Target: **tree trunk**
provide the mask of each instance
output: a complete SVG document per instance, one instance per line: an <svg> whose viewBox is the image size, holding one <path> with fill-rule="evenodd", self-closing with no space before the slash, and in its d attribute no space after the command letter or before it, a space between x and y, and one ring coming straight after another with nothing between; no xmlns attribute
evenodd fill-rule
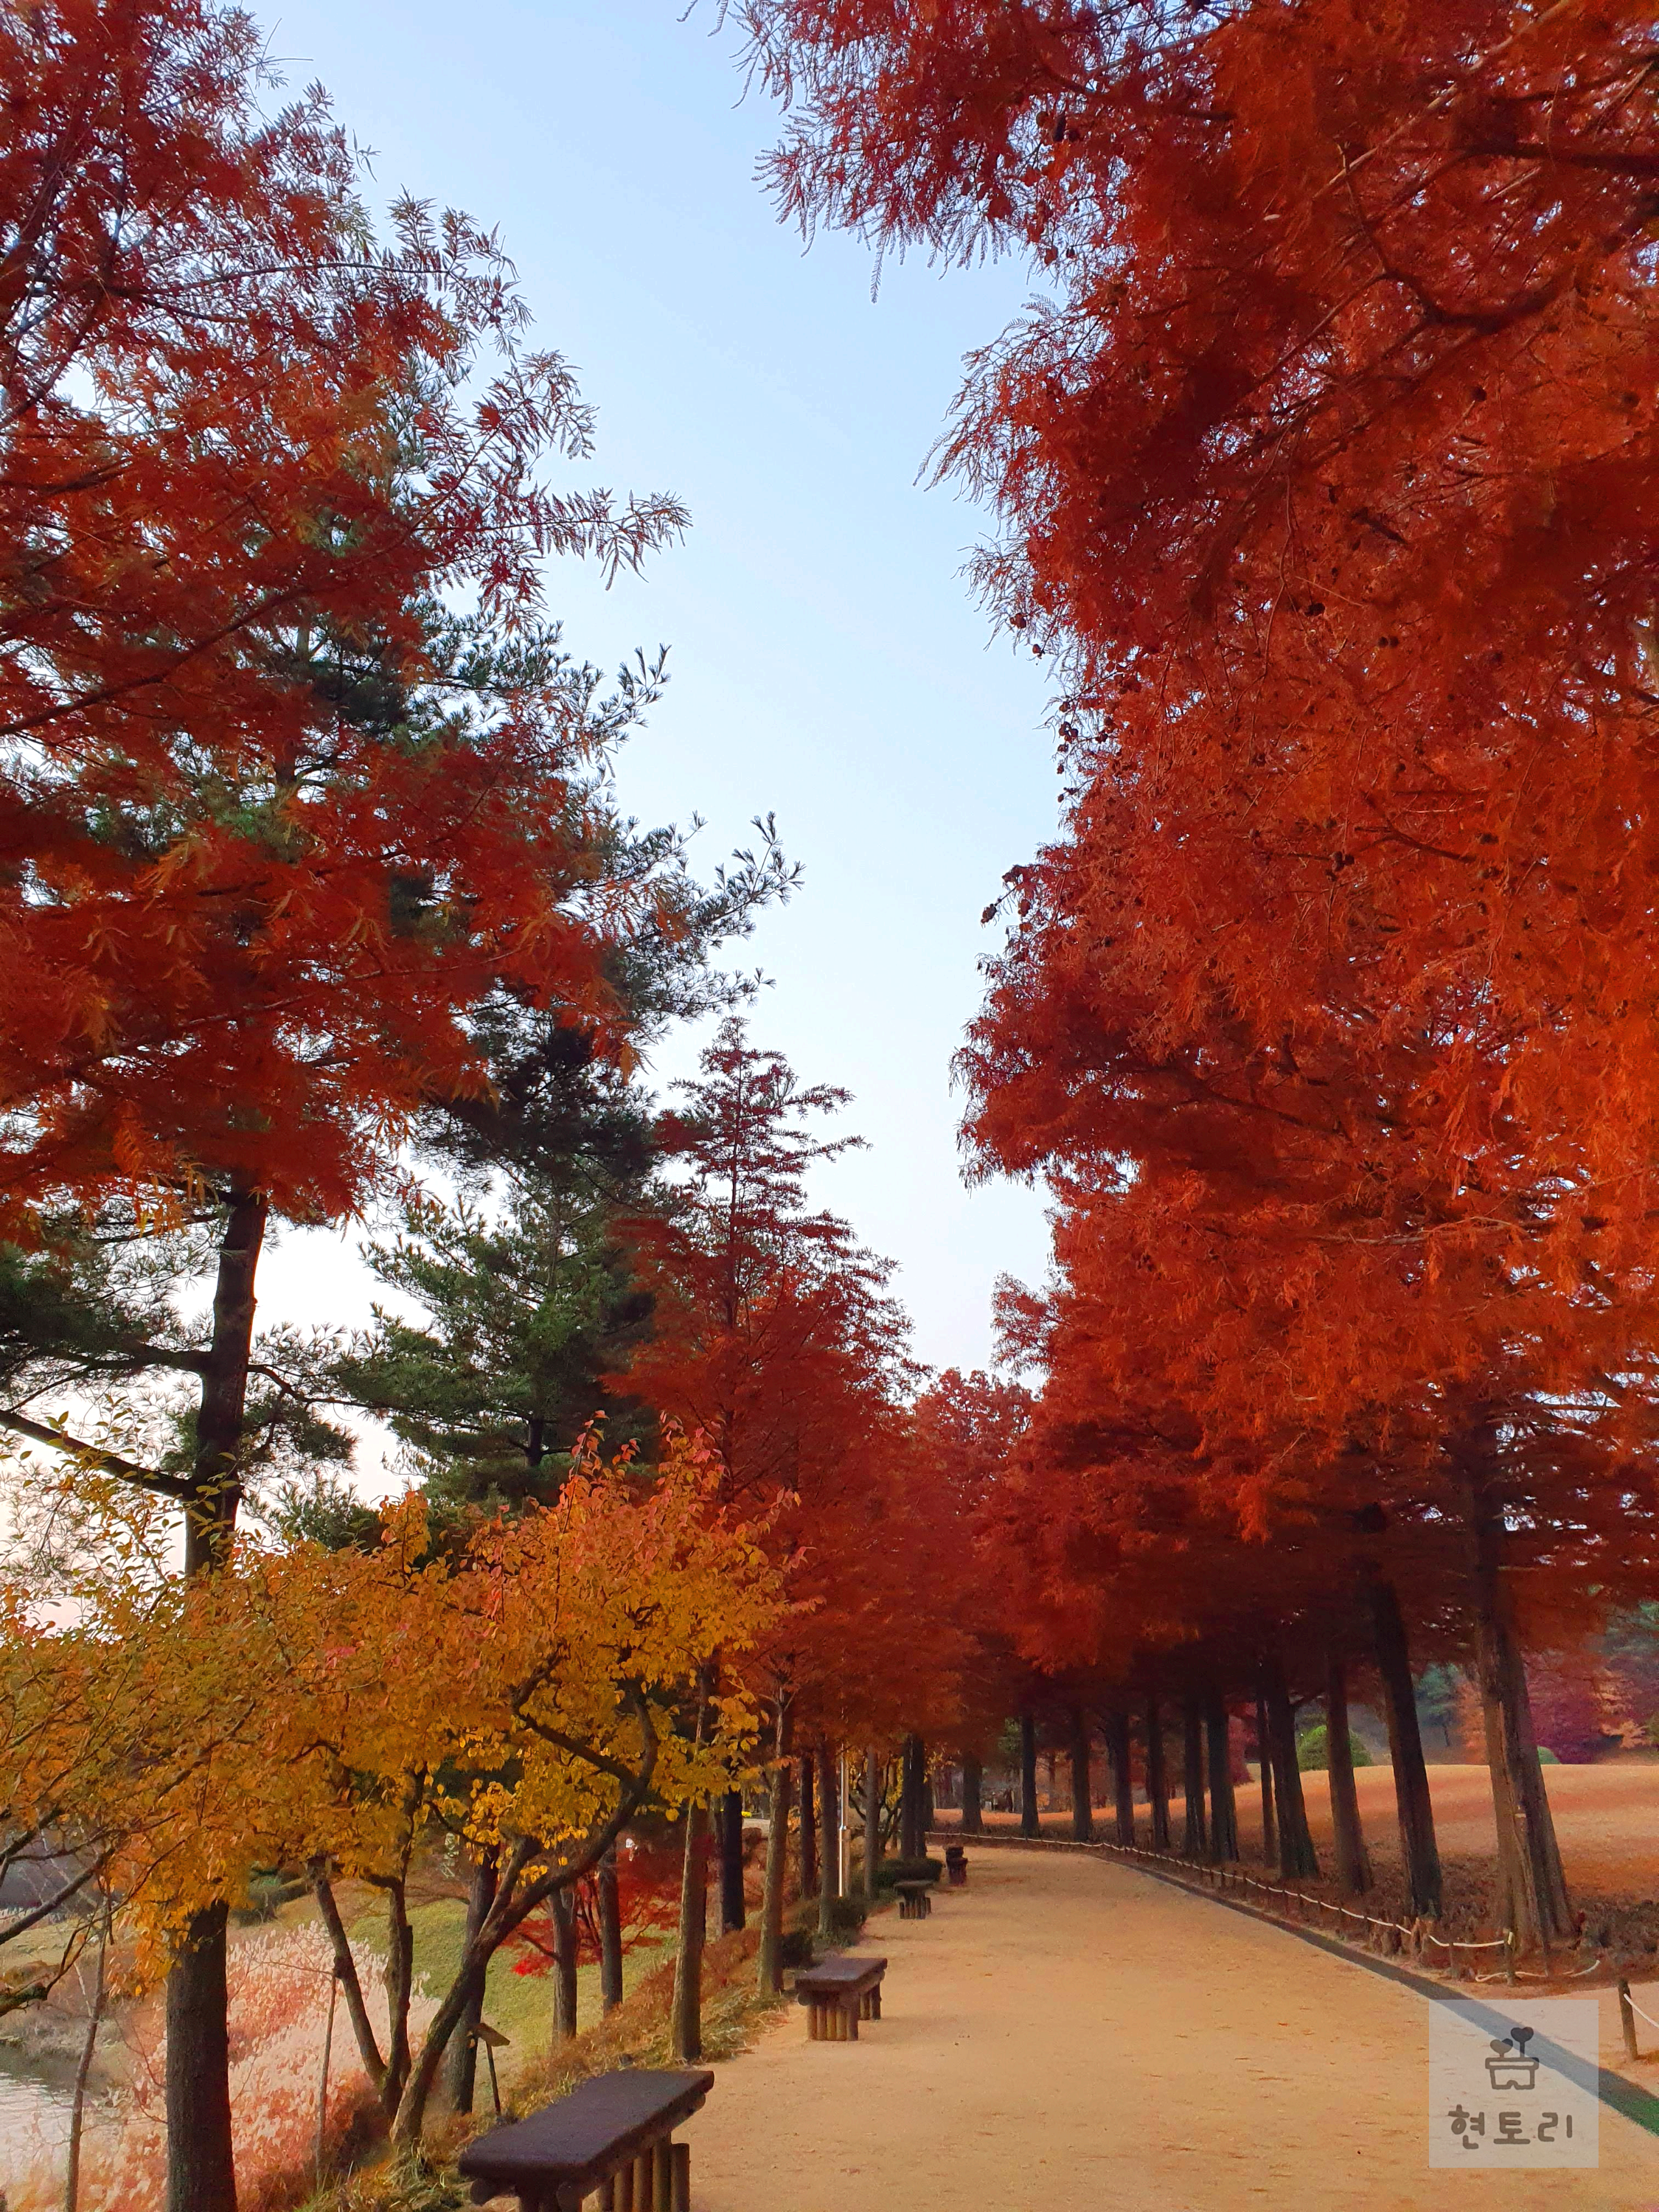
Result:
<svg viewBox="0 0 1659 2212"><path fill-rule="evenodd" d="M866 1750L863 1830L863 1884L866 1899L873 1902L878 1893L878 1875L881 1856L881 1821L884 1792L884 1763L873 1745Z"/></svg>
<svg viewBox="0 0 1659 2212"><path fill-rule="evenodd" d="M579 1934L574 1887L565 1885L555 1889L548 1901L554 1930L554 2005L551 2040L555 2049L574 2038L577 2031L578 1988L577 1948Z"/></svg>
<svg viewBox="0 0 1659 2212"><path fill-rule="evenodd" d="M1352 1765L1345 1663L1334 1650L1328 1659L1327 1708L1328 1767L1338 1882L1346 1894L1361 1896L1372 1887L1372 1875L1364 1838Z"/></svg>
<svg viewBox="0 0 1659 2212"><path fill-rule="evenodd" d="M1204 1796L1203 1753L1203 1713L1200 1699L1189 1695L1183 1701L1183 1784L1185 1811L1182 1851L1188 1859L1202 1859L1207 1855L1207 1838Z"/></svg>
<svg viewBox="0 0 1659 2212"><path fill-rule="evenodd" d="M235 2212L236 2196L229 2098L226 1981L226 1908L218 1904L192 1916L168 1980L167 2003L167 2212ZM264 1199L236 1188L230 1194L216 1268L211 1338L201 1377L191 1480L195 1495L185 1515L185 1575L211 1571L228 1559L240 1498L238 1474L255 1307L254 1288L267 1214Z"/></svg>
<svg viewBox="0 0 1659 2212"><path fill-rule="evenodd" d="M780 1755L774 1768L761 1913L760 1943L757 1961L757 1990L763 1996L779 1993L782 1986L781 1953L788 1824L793 1795L793 1765L787 1753Z"/></svg>
<svg viewBox="0 0 1659 2212"><path fill-rule="evenodd" d="M408 1917L406 1888L402 1880L387 1885L388 1946L386 1967L388 2019L388 2040L384 2096L388 2113L395 2113L410 2075L410 2061L409 2016L413 1991L413 1930Z"/></svg>
<svg viewBox="0 0 1659 2212"><path fill-rule="evenodd" d="M803 1899L815 1896L818 1888L818 1869L815 1813L814 1764L810 1753L800 1759L799 1859L799 1893Z"/></svg>
<svg viewBox="0 0 1659 2212"><path fill-rule="evenodd" d="M936 1811L932 1771L925 1743L919 1744L920 1790L920 1856L926 1856L928 1839L937 1826Z"/></svg>
<svg viewBox="0 0 1659 2212"><path fill-rule="evenodd" d="M982 1795L983 1771L981 1759L975 1756L969 1756L963 1759L963 1771L961 1829L963 1833L978 1835L983 1832Z"/></svg>
<svg viewBox="0 0 1659 2212"><path fill-rule="evenodd" d="M1267 1668L1265 1685L1273 1764L1281 1875L1287 1881L1316 1878L1321 1871L1309 1831L1297 1750L1294 1717L1282 1668L1275 1659Z"/></svg>
<svg viewBox="0 0 1659 2212"><path fill-rule="evenodd" d="M746 1923L744 1876L743 1814L741 1792L729 1790L722 1798L720 1826L720 1893L722 1936L741 1930Z"/></svg>
<svg viewBox="0 0 1659 2212"><path fill-rule="evenodd" d="M623 1993L623 1960L616 1849L614 1843L603 1855L596 1870L597 1916L599 1943L602 2010L608 2014L622 2002Z"/></svg>
<svg viewBox="0 0 1659 2212"><path fill-rule="evenodd" d="M679 1922L671 2017L671 2051L676 2064L686 2065L697 2063L702 2057L701 2008L702 1953L706 1936L707 1873L704 1838L707 1810L694 1803L686 1808Z"/></svg>
<svg viewBox="0 0 1659 2212"><path fill-rule="evenodd" d="M1211 1808L1210 1856L1214 1863L1236 1862L1239 1857L1237 1825L1231 1766L1229 1713L1221 1692L1218 1689L1211 1691L1205 1702Z"/></svg>
<svg viewBox="0 0 1659 2212"><path fill-rule="evenodd" d="M1259 1687L1255 1703L1255 1720L1260 1778L1263 1867L1271 1868L1277 1861L1278 1849L1270 1731L1265 1689Z"/></svg>
<svg viewBox="0 0 1659 2212"><path fill-rule="evenodd" d="M471 2113L474 2106L477 2050L477 2037L484 2003L484 1978L480 1976L468 1996L467 2005L448 2051L450 2100L457 2113ZM497 1855L492 1850L482 1853L475 1862L469 1887L465 1940L468 1947L474 1942L496 1893Z"/></svg>
<svg viewBox="0 0 1659 2212"><path fill-rule="evenodd" d="M1041 1833L1036 1798L1036 1743L1035 1718L1029 1712L1020 1716L1021 1755L1021 1796L1020 1833L1026 1837L1036 1837Z"/></svg>
<svg viewBox="0 0 1659 2212"><path fill-rule="evenodd" d="M1475 1679L1481 1703L1494 1805L1501 1910L1522 1948L1541 1948L1573 1932L1571 1908L1556 1834L1539 1761L1522 1654L1515 1632L1509 1590L1502 1577L1502 1516L1477 1486L1471 1491L1469 1512L1474 1549L1474 1607L1476 1632Z"/></svg>
<svg viewBox="0 0 1659 2212"><path fill-rule="evenodd" d="M1070 1758L1073 1834L1074 1841L1088 1842L1093 1839L1091 1765L1091 1732L1088 1718L1081 1708L1073 1708L1071 1717Z"/></svg>
<svg viewBox="0 0 1659 2212"><path fill-rule="evenodd" d="M1399 1823L1411 1915L1438 1920L1443 1910L1442 1873L1416 1705L1405 1622L1393 1584L1372 1577L1367 1583L1376 1662L1382 1685Z"/></svg>
<svg viewBox="0 0 1659 2212"><path fill-rule="evenodd" d="M827 1937L836 1933L834 1907L840 1896L839 1796L836 1755L833 1747L827 1743L820 1746L817 1757L821 1831L819 1903L819 1934Z"/></svg>
<svg viewBox="0 0 1659 2212"><path fill-rule="evenodd" d="M1168 1777L1161 1711L1157 1696L1148 1696L1146 1711L1146 1755L1147 1790L1151 1819L1152 1849L1167 1851L1170 1847Z"/></svg>
<svg viewBox="0 0 1659 2212"><path fill-rule="evenodd" d="M902 1765L899 1855L902 1859L915 1861L925 1856L927 1825L925 1804L926 1747L921 1737L910 1734L904 1739Z"/></svg>
<svg viewBox="0 0 1659 2212"><path fill-rule="evenodd" d="M1105 1714L1103 1729L1111 1774L1114 1803L1114 1830L1115 1840L1121 1846L1133 1847L1136 1840L1134 1823L1129 1717L1126 1711L1115 1711Z"/></svg>
<svg viewBox="0 0 1659 2212"><path fill-rule="evenodd" d="M167 2044L165 2098L168 2145L167 2212L234 2212L236 2195L229 2121L226 1960L227 1905L220 1902L191 1915L167 1976L166 1998Z"/></svg>
<svg viewBox="0 0 1659 2212"><path fill-rule="evenodd" d="M112 1920L112 1897L106 1890L101 1899L101 1918L97 1952L94 1984L88 2007L86 2031L73 2084L66 2152L64 2212L78 2212L80 2163L87 2086L94 2062L98 2033L106 2012L107 1996L107 1956Z"/></svg>

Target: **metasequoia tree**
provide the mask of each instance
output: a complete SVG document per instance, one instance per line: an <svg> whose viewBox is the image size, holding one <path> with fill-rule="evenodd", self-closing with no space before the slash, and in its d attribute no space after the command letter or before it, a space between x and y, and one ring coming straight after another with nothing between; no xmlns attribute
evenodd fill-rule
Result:
<svg viewBox="0 0 1659 2212"><path fill-rule="evenodd" d="M624 1370L626 1387L705 1442L720 1463L730 1497L763 1503L825 1479L847 1455L843 1424L890 1402L909 1375L902 1311L884 1294L889 1267L858 1245L847 1222L810 1204L805 1182L813 1166L833 1161L862 1140L816 1135L811 1122L847 1103L847 1094L827 1085L801 1087L784 1058L752 1045L736 1018L727 1019L702 1057L699 1079L678 1085L684 1102L662 1116L658 1135L676 1193L665 1222L644 1218L637 1229L643 1283L654 1295L653 1334Z"/></svg>
<svg viewBox="0 0 1659 2212"><path fill-rule="evenodd" d="M1258 1530L1305 1474L1269 1409L1290 1390L1317 1468L1403 1462L1407 1510L1456 1516L1488 1723L1507 1908L1523 1933L1551 1934L1566 1917L1516 1647L1522 1579L1545 1559L1582 1589L1647 1478L1645 1302L1656 1100L1650 1034L1651 925L1638 860L1655 834L1641 767L1654 722L1655 353L1645 255L1656 138L1652 21L1638 9L1244 7L1224 16L1066 5L924 11L757 3L744 11L762 71L801 98L775 176L792 210L956 253L1017 241L1041 254L1056 295L975 364L945 458L1000 506L1007 530L980 573L1003 615L1065 665L1067 843L1014 880L1018 932L973 1054L983 1158L1005 1167L1058 1163L1128 1266L1183 1237L1247 1255L1194 1356L1193 1415Z"/></svg>

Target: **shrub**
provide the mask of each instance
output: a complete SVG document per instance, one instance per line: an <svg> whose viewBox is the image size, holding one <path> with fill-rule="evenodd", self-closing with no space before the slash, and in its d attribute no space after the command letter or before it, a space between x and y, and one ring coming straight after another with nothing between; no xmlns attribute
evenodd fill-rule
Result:
<svg viewBox="0 0 1659 2212"><path fill-rule="evenodd" d="M1540 1764L1558 1764L1562 1763L1558 1754L1553 1750L1546 1747L1540 1747L1537 1753Z"/></svg>
<svg viewBox="0 0 1659 2212"><path fill-rule="evenodd" d="M1304 1730L1297 1739L1297 1765L1304 1771L1325 1771L1328 1766L1328 1739L1327 1724L1320 1723ZM1349 1743L1352 1763L1355 1768L1369 1766L1373 1763L1370 1752L1360 1740L1350 1731Z"/></svg>
<svg viewBox="0 0 1659 2212"><path fill-rule="evenodd" d="M832 1904L830 1915L832 1940L853 1940L861 1932L866 1916L866 1908L863 1899L855 1896L847 1896L836 1899Z"/></svg>
<svg viewBox="0 0 1659 2212"><path fill-rule="evenodd" d="M877 1869L878 1888L890 1888L899 1881L927 1881L937 1883L944 1872L944 1860L929 1856L915 1859L897 1858L884 1861Z"/></svg>
<svg viewBox="0 0 1659 2212"><path fill-rule="evenodd" d="M783 1931L780 1937L779 1962L782 1969L797 1969L811 1966L815 1959L811 1930L804 1926Z"/></svg>

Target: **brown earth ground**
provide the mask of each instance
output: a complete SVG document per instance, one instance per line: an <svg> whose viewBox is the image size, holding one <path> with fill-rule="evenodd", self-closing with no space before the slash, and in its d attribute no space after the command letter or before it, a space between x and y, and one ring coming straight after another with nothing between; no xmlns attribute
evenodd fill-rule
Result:
<svg viewBox="0 0 1659 2212"><path fill-rule="evenodd" d="M1425 2128L1429 1999L1361 1966L1130 1869L1081 1854L994 1849L973 1855L968 1889L941 1893L927 1922L901 1922L890 1911L871 1923L861 1947L889 1956L884 2014L854 2044L809 2044L801 2010L784 2013L750 2053L720 2070L708 2106L690 2124L695 2212L884 2212L921 2201L998 2207L998 2212L1228 2212L1258 2206L1341 2212L1652 2212L1659 2206L1659 2137L1603 2106L1599 2172L1430 2172ZM1603 2063L1659 2090L1659 2064L1625 2064L1611 1996L1602 1996ZM1641 1985L1637 1998L1659 2015L1659 1986Z"/></svg>

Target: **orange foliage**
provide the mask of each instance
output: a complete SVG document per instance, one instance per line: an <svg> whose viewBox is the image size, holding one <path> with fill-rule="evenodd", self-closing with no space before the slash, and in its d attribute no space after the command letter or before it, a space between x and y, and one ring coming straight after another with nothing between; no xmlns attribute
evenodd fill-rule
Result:
<svg viewBox="0 0 1659 2212"><path fill-rule="evenodd" d="M228 1175L300 1216L344 1211L421 1099L480 1079L460 1012L500 985L599 1020L610 1012L584 889L598 870L582 820L598 728L576 682L543 651L506 653L483 689L468 654L533 617L544 555L574 550L629 562L683 520L673 503L554 495L538 480L544 458L586 453L590 421L562 362L523 345L524 312L497 242L462 218L401 202L389 246L372 240L348 143L316 91L266 120L260 34L248 19L185 0L75 8L48 0L0 27L9 125L0 158L0 228L13 242L0 283L0 1079L8 1221L15 1231L39 1200ZM479 627L433 649L439 597L476 608Z"/></svg>

